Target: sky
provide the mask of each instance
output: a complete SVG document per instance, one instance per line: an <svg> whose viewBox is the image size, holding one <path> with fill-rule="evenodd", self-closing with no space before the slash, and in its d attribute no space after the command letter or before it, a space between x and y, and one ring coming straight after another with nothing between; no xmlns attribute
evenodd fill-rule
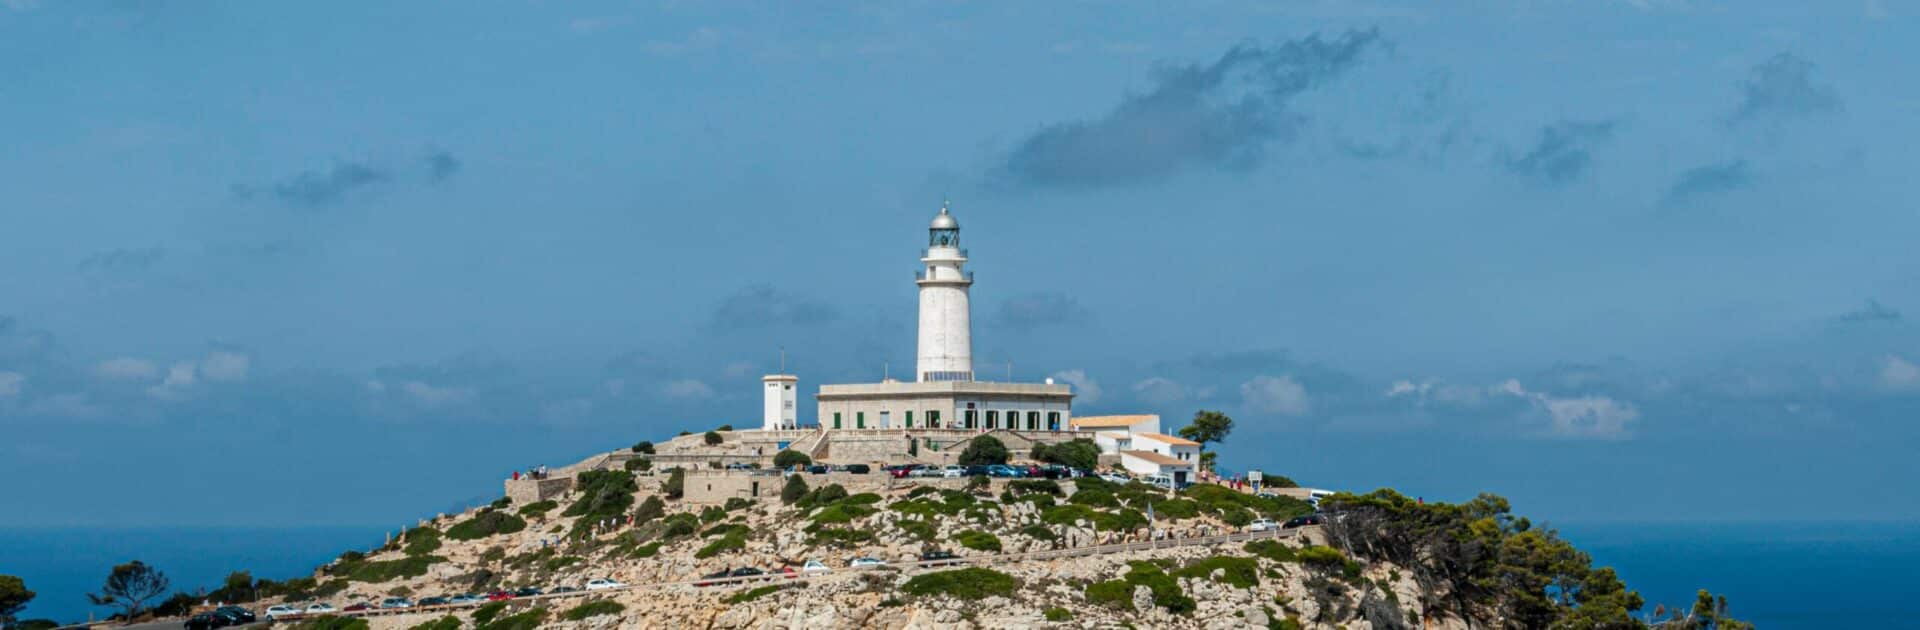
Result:
<svg viewBox="0 0 1920 630"><path fill-rule="evenodd" d="M940 203L949 200L971 254L976 372L989 380L1055 378L1076 386L1075 414L1158 413L1174 428L1204 408L1236 419L1220 461L1338 490L1390 487L1437 501L1498 492L1536 521L1916 520L1920 471L1920 262L1913 169L1920 160L1919 2L1674 1L1035 3L882 2L837 4L632 2L298 3L0 1L0 469L0 527L397 524L497 497L508 472L723 424L757 424L760 375L785 367L808 389L911 369L918 248Z"/></svg>

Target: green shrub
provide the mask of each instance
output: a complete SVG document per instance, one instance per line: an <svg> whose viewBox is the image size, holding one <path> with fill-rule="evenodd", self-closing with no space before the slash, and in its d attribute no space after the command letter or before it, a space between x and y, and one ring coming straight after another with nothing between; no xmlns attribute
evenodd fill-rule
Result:
<svg viewBox="0 0 1920 630"><path fill-rule="evenodd" d="M600 600L582 604L567 611L561 617L568 621L579 621L590 617L613 614L617 614L625 610L623 604L610 600Z"/></svg>
<svg viewBox="0 0 1920 630"><path fill-rule="evenodd" d="M652 468L651 460L647 458L637 458L627 460L623 465L624 469L628 471L648 471Z"/></svg>
<svg viewBox="0 0 1920 630"><path fill-rule="evenodd" d="M409 530L405 533L406 544L404 548L405 554L411 556L422 556L427 555L439 549L442 545L440 532L430 527L416 527Z"/></svg>
<svg viewBox="0 0 1920 630"><path fill-rule="evenodd" d="M846 523L872 514L874 510L863 506L843 503L826 506L814 514L810 520L815 523Z"/></svg>
<svg viewBox="0 0 1920 630"><path fill-rule="evenodd" d="M500 534L507 534L523 531L526 527L526 522L516 516L503 512L494 511L480 514L471 519L456 524L445 531L445 537L457 540L476 540Z"/></svg>
<svg viewBox="0 0 1920 630"><path fill-rule="evenodd" d="M1279 562L1296 562L1298 558L1294 548L1283 543L1273 540L1255 540L1247 543L1244 548L1249 552L1265 558Z"/></svg>
<svg viewBox="0 0 1920 630"><path fill-rule="evenodd" d="M581 496L563 512L563 516L582 517L582 521L603 519L623 515L633 504L633 494L639 490L632 475L623 471L590 470L579 473L575 479L575 489Z"/></svg>
<svg viewBox="0 0 1920 630"><path fill-rule="evenodd" d="M1199 515L1199 507L1196 501L1185 499L1168 499L1153 502L1152 506L1156 517L1177 521L1195 517Z"/></svg>
<svg viewBox="0 0 1920 630"><path fill-rule="evenodd" d="M1031 494L1019 497L1015 501L1030 503L1042 510L1056 505L1057 503L1053 496L1045 494Z"/></svg>
<svg viewBox="0 0 1920 630"><path fill-rule="evenodd" d="M1050 622L1062 622L1069 621L1073 618L1073 614L1067 609L1059 607L1047 608L1043 613L1043 617Z"/></svg>
<svg viewBox="0 0 1920 630"><path fill-rule="evenodd" d="M955 535L954 540L963 547L979 551L998 552L1002 550L1001 540L993 534L976 530L968 530Z"/></svg>
<svg viewBox="0 0 1920 630"><path fill-rule="evenodd" d="M462 624L460 618L449 615L441 618L411 626L408 630L459 630Z"/></svg>
<svg viewBox="0 0 1920 630"><path fill-rule="evenodd" d="M1057 540L1058 536L1049 528L1043 525L1037 524L1025 526L1020 531L1025 535L1036 540L1051 541Z"/></svg>
<svg viewBox="0 0 1920 630"><path fill-rule="evenodd" d="M783 504L791 505L800 500L808 494L808 486L801 475L789 475L781 492L781 500Z"/></svg>
<svg viewBox="0 0 1920 630"><path fill-rule="evenodd" d="M402 559L381 561L361 561L334 565L333 573L352 581L375 583L385 582L400 578L418 577L427 573L429 566L446 560L442 557L429 555L411 556Z"/></svg>
<svg viewBox="0 0 1920 630"><path fill-rule="evenodd" d="M783 449L773 457L773 465L777 468L785 469L795 466L806 466L811 464L812 460L807 454L789 449Z"/></svg>
<svg viewBox="0 0 1920 630"><path fill-rule="evenodd" d="M699 531L699 521L697 516L689 513L678 513L668 517L664 522L665 526L663 529L662 536L669 539L692 535Z"/></svg>
<svg viewBox="0 0 1920 630"><path fill-rule="evenodd" d="M723 523L708 529L701 533L701 537L708 538L719 536L734 535L745 536L751 533L751 528L746 525L737 523Z"/></svg>
<svg viewBox="0 0 1920 630"><path fill-rule="evenodd" d="M873 532L866 530L856 530L832 527L815 526L808 529L812 536L808 544L816 546L831 546L844 548L870 542L875 538Z"/></svg>
<svg viewBox="0 0 1920 630"><path fill-rule="evenodd" d="M684 491L685 473L684 469L679 468L675 468L668 478L662 485L662 489L668 498L677 500L684 497Z"/></svg>
<svg viewBox="0 0 1920 630"><path fill-rule="evenodd" d="M506 608L508 602L502 601L494 601L476 608L472 614L472 617L476 625L483 625L489 623L501 612Z"/></svg>
<svg viewBox="0 0 1920 630"><path fill-rule="evenodd" d="M728 551L740 550L745 547L745 536L737 534L728 534L711 542L696 552L695 557L699 559L707 559Z"/></svg>
<svg viewBox="0 0 1920 630"><path fill-rule="evenodd" d="M936 535L936 530L930 523L920 520L902 520L897 522L897 527L917 539L924 541L930 541L934 539Z"/></svg>
<svg viewBox="0 0 1920 630"><path fill-rule="evenodd" d="M725 440L719 433L712 431L708 431L703 437L705 444L710 446L719 445Z"/></svg>
<svg viewBox="0 0 1920 630"><path fill-rule="evenodd" d="M634 558L641 559L650 558L656 555L662 546L661 542L655 542L635 548L629 555Z"/></svg>
<svg viewBox="0 0 1920 630"><path fill-rule="evenodd" d="M979 492L984 493L990 488L991 484L989 477L983 475L969 476L966 481L965 487L968 492Z"/></svg>
<svg viewBox="0 0 1920 630"><path fill-rule="evenodd" d="M634 520L637 525L643 525L664 516L664 502L657 496L649 496L634 513Z"/></svg>
<svg viewBox="0 0 1920 630"><path fill-rule="evenodd" d="M700 511L699 520L703 523L713 523L726 519L726 511L723 507L717 506L708 506Z"/></svg>
<svg viewBox="0 0 1920 630"><path fill-rule="evenodd" d="M1120 503L1113 494L1099 490L1080 490L1066 500L1072 504L1111 508L1117 508L1121 507Z"/></svg>
<svg viewBox="0 0 1920 630"><path fill-rule="evenodd" d="M973 567L961 569L921 574L911 578L901 587L904 592L915 596L945 595L965 600L979 600L991 596L1009 597L1019 588L1019 582L1010 575L989 569Z"/></svg>
<svg viewBox="0 0 1920 630"><path fill-rule="evenodd" d="M1184 614L1192 611L1197 607L1197 603L1185 594L1174 577L1168 575L1154 564L1145 562L1131 562L1131 568L1124 578L1130 585L1145 585L1151 590L1153 603L1175 614ZM1129 599L1132 594L1129 588Z"/></svg>
<svg viewBox="0 0 1920 630"><path fill-rule="evenodd" d="M741 497L731 497L724 503L723 510L730 512L743 509L751 506L753 501L749 499Z"/></svg>
<svg viewBox="0 0 1920 630"><path fill-rule="evenodd" d="M1235 507L1224 511L1218 517L1226 524L1237 527L1244 527L1251 523L1254 517L1252 512L1244 508L1239 508Z"/></svg>
<svg viewBox="0 0 1920 630"><path fill-rule="evenodd" d="M1091 604L1101 605L1120 610L1133 611L1132 592L1134 586L1123 579L1088 584L1085 590L1085 598Z"/></svg>
<svg viewBox="0 0 1920 630"><path fill-rule="evenodd" d="M803 509L810 509L829 505L847 498L849 494L840 484L830 484L816 489L808 493L795 503L796 507Z"/></svg>
<svg viewBox="0 0 1920 630"><path fill-rule="evenodd" d="M544 500L537 502L528 504L516 510L518 515L530 517L539 517L543 516L548 512L558 507L557 502L550 500Z"/></svg>
<svg viewBox="0 0 1920 630"><path fill-rule="evenodd" d="M527 611L507 617L496 619L489 623L477 626L475 630L537 630L542 624L547 613L546 608L534 608Z"/></svg>
<svg viewBox="0 0 1920 630"><path fill-rule="evenodd" d="M650 441L639 441L629 449L634 453L655 454L655 449L654 444Z"/></svg>
<svg viewBox="0 0 1920 630"><path fill-rule="evenodd" d="M488 507L496 510L503 509L511 505L512 501L511 498L503 496L490 503Z"/></svg>
<svg viewBox="0 0 1920 630"><path fill-rule="evenodd" d="M1256 586L1259 580L1258 561L1253 558L1216 556L1197 561L1174 573L1174 577L1199 578L1211 578L1211 574L1216 570L1223 571L1222 575L1216 580L1239 588L1250 588Z"/></svg>
<svg viewBox="0 0 1920 630"><path fill-rule="evenodd" d="M772 593L789 587L791 585L781 584L763 586L744 591L738 592L726 598L724 601L729 604L738 604L752 601L759 598Z"/></svg>
<svg viewBox="0 0 1920 630"><path fill-rule="evenodd" d="M1300 562L1313 567L1325 569L1336 568L1345 563L1347 559L1339 550L1330 547L1315 545L1310 545L1299 550L1296 555Z"/></svg>
<svg viewBox="0 0 1920 630"><path fill-rule="evenodd" d="M1052 445L1035 444L1030 455L1034 460L1090 470L1096 468L1101 449L1093 440L1085 438L1076 439Z"/></svg>
<svg viewBox="0 0 1920 630"><path fill-rule="evenodd" d="M1147 526L1147 520L1141 512L1130 509L1123 509L1110 513L1104 513L1097 516L1095 520L1096 528L1102 531L1114 531L1121 532L1138 530Z"/></svg>
<svg viewBox="0 0 1920 630"><path fill-rule="evenodd" d="M961 465L980 465L1005 464L1010 458L1010 453L1001 441L989 435L979 435L971 440L959 456L957 463Z"/></svg>
<svg viewBox="0 0 1920 630"><path fill-rule="evenodd" d="M1064 492L1060 486L1055 480L1047 479L1021 479L1009 482L1008 490L1016 494L1025 494L1042 493L1057 496L1063 496Z"/></svg>
<svg viewBox="0 0 1920 630"><path fill-rule="evenodd" d="M1077 492L1093 490L1111 493L1119 489L1118 485L1097 477L1081 477L1073 480Z"/></svg>
<svg viewBox="0 0 1920 630"><path fill-rule="evenodd" d="M545 569L550 572L559 570L560 569L583 561L582 558L575 556L562 556L549 559L544 564Z"/></svg>

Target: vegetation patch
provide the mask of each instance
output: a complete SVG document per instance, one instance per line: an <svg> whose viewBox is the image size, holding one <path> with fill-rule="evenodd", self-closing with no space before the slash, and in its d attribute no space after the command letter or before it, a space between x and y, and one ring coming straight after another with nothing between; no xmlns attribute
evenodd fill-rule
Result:
<svg viewBox="0 0 1920 630"><path fill-rule="evenodd" d="M910 579L901 587L904 592L915 596L945 595L965 600L976 601L991 596L1009 597L1019 588L1019 582L1013 576L986 568L973 567L961 569L921 574Z"/></svg>
<svg viewBox="0 0 1920 630"><path fill-rule="evenodd" d="M900 520L896 525L899 529L922 541L932 541L936 535L936 531L933 525L925 521L919 520Z"/></svg>
<svg viewBox="0 0 1920 630"><path fill-rule="evenodd" d="M1061 622L1070 621L1073 617L1072 612L1067 609L1059 607L1047 608L1043 613L1044 618L1050 622Z"/></svg>
<svg viewBox="0 0 1920 630"><path fill-rule="evenodd" d="M1035 444L1031 450L1030 456L1033 460L1090 470L1096 468L1101 449L1093 440L1085 438L1076 439L1051 445Z"/></svg>
<svg viewBox="0 0 1920 630"><path fill-rule="evenodd" d="M579 621L591 617L604 615L617 614L626 610L623 604L610 600L598 600L576 606L562 614L562 618L569 621Z"/></svg>
<svg viewBox="0 0 1920 630"><path fill-rule="evenodd" d="M348 580L362 582L379 583L401 578L417 577L426 574L429 566L447 560L438 556L428 555L424 556L412 556L397 560L341 562L332 568L333 574L341 576Z"/></svg>
<svg viewBox="0 0 1920 630"><path fill-rule="evenodd" d="M508 602L502 601L494 601L481 606L475 609L472 615L474 622L478 625L483 625L489 623L501 612L506 608Z"/></svg>
<svg viewBox="0 0 1920 630"><path fill-rule="evenodd" d="M422 556L427 555L439 549L442 545L440 532L430 527L415 527L407 531L404 535L405 544L403 548L406 555L413 556Z"/></svg>
<svg viewBox="0 0 1920 630"><path fill-rule="evenodd" d="M663 543L658 542L655 542L634 548L628 555L633 558L640 559L650 558L657 555Z"/></svg>
<svg viewBox="0 0 1920 630"><path fill-rule="evenodd" d="M1245 544L1244 549L1248 552L1278 562L1297 562L1298 558L1295 548L1275 540L1256 540Z"/></svg>
<svg viewBox="0 0 1920 630"><path fill-rule="evenodd" d="M1102 490L1081 490L1069 497L1068 502L1072 504L1108 508L1120 508L1120 502L1113 494Z"/></svg>
<svg viewBox="0 0 1920 630"><path fill-rule="evenodd" d="M589 470L578 473L575 479L575 489L581 496L563 512L564 516L581 517L574 527L576 533L592 526L594 522L623 516L633 505L634 495L638 490L632 474L624 471Z"/></svg>
<svg viewBox="0 0 1920 630"><path fill-rule="evenodd" d="M815 525L807 529L812 536L809 541L809 545L820 546L850 547L869 542L875 538L873 532L865 530L857 530L834 527L826 527Z"/></svg>
<svg viewBox="0 0 1920 630"><path fill-rule="evenodd" d="M1021 479L1012 481L1008 485L1008 490L1016 495L1021 495L1039 493L1056 496L1064 496L1064 492L1057 481L1049 479Z"/></svg>
<svg viewBox="0 0 1920 630"><path fill-rule="evenodd" d="M1050 541L1058 540L1058 536L1049 528L1043 525L1033 524L1025 527L1020 530L1022 534L1037 540Z"/></svg>
<svg viewBox="0 0 1920 630"><path fill-rule="evenodd" d="M537 518L542 517L548 512L558 507L558 504L552 500L544 500L525 505L516 510L519 515L529 517Z"/></svg>
<svg viewBox="0 0 1920 630"><path fill-rule="evenodd" d="M1256 558L1216 556L1197 561L1174 573L1174 577L1199 578L1207 578L1239 588L1251 588L1259 583L1259 566ZM1212 575L1216 570L1222 573L1217 578Z"/></svg>
<svg viewBox="0 0 1920 630"><path fill-rule="evenodd" d="M696 552L695 557L699 559L707 559L728 551L744 549L746 541L744 535L738 534L728 534L714 540Z"/></svg>
<svg viewBox="0 0 1920 630"><path fill-rule="evenodd" d="M807 454L788 449L790 450L783 450L776 454L773 460L773 466L784 469L796 466L806 466L812 464L812 460Z"/></svg>
<svg viewBox="0 0 1920 630"><path fill-rule="evenodd" d="M562 568L582 562L584 559L576 556L562 556L549 559L543 565L546 570L550 572L556 571Z"/></svg>
<svg viewBox="0 0 1920 630"><path fill-rule="evenodd" d="M954 541L966 548L980 551L997 552L1002 551L1001 540L993 534L976 530L967 530L954 536Z"/></svg>
<svg viewBox="0 0 1920 630"><path fill-rule="evenodd" d="M763 586L735 593L724 600L727 604L738 604L752 601L767 595L790 587L790 585L782 584Z"/></svg>
<svg viewBox="0 0 1920 630"><path fill-rule="evenodd" d="M1186 499L1167 499L1154 502L1151 504L1156 517L1162 517L1177 521L1196 517L1200 514L1197 502Z"/></svg>
<svg viewBox="0 0 1920 630"><path fill-rule="evenodd" d="M303 620L290 626L291 630L366 630L370 627L368 622L364 619L329 615L323 615L318 617Z"/></svg>
<svg viewBox="0 0 1920 630"><path fill-rule="evenodd" d="M454 525L445 532L445 537L457 540L476 540L496 535L515 533L526 529L526 522L520 518L504 512L490 511L478 515L473 518Z"/></svg>
<svg viewBox="0 0 1920 630"><path fill-rule="evenodd" d="M536 630L541 626L548 612L545 608L534 608L527 611L510 616L496 619L490 622L476 626L476 630Z"/></svg>
<svg viewBox="0 0 1920 630"><path fill-rule="evenodd" d="M408 630L459 630L461 627L461 622L459 618L449 615L430 621L421 623L410 627Z"/></svg>

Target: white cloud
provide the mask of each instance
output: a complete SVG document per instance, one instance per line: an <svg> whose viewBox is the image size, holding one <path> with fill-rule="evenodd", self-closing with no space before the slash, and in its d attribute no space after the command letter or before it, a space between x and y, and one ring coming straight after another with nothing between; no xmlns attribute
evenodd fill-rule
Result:
<svg viewBox="0 0 1920 630"><path fill-rule="evenodd" d="M1179 402L1188 398L1189 394L1187 388L1179 383L1164 377L1155 376L1144 379L1133 384L1131 388L1135 396L1144 401L1155 404L1169 404Z"/></svg>
<svg viewBox="0 0 1920 630"><path fill-rule="evenodd" d="M226 351L214 351L200 362L200 373L207 381L216 382L231 382L243 380L247 377L250 366L250 359L247 355Z"/></svg>
<svg viewBox="0 0 1920 630"><path fill-rule="evenodd" d="M1603 439L1621 439L1631 436L1630 425L1639 419L1640 413L1632 403L1619 401L1607 396L1590 395L1564 398L1527 390L1515 379L1509 379L1491 389L1494 393L1523 398L1529 401L1547 417L1549 434L1555 437Z"/></svg>
<svg viewBox="0 0 1920 630"><path fill-rule="evenodd" d="M156 398L167 400L178 400L186 395L186 390L197 383L196 369L194 364L189 362L178 362L171 366L165 379L159 384L147 388L148 394Z"/></svg>
<svg viewBox="0 0 1920 630"><path fill-rule="evenodd" d="M158 367L151 361L132 357L120 357L102 361L94 366L93 371L96 377L108 380L118 380L149 381L157 377L159 373Z"/></svg>
<svg viewBox="0 0 1920 630"><path fill-rule="evenodd" d="M708 385L700 381L692 379L683 379L669 382L662 389L662 394L669 398L687 400L701 400L711 398L715 395L715 391Z"/></svg>
<svg viewBox="0 0 1920 630"><path fill-rule="evenodd" d="M26 376L18 372L8 371L0 372L0 398L7 398L17 396L22 392Z"/></svg>
<svg viewBox="0 0 1920 630"><path fill-rule="evenodd" d="M1290 375L1284 375L1277 377L1262 375L1253 378L1240 386L1241 395L1246 404L1256 410L1271 413L1286 415L1303 415L1311 408L1309 396L1305 388Z"/></svg>
<svg viewBox="0 0 1920 630"><path fill-rule="evenodd" d="M435 407L466 402L475 396L476 392L475 388L453 386L441 387L418 381L408 381L400 385L401 391L418 403L431 407Z"/></svg>
<svg viewBox="0 0 1920 630"><path fill-rule="evenodd" d="M1898 356L1888 355L1883 360L1879 376L1881 384L1889 389L1902 390L1911 390L1920 389L1920 367Z"/></svg>
<svg viewBox="0 0 1920 630"><path fill-rule="evenodd" d="M1050 376L1055 380L1072 385L1075 391L1075 402L1082 404L1091 404L1097 402L1102 396L1102 389L1096 381L1088 376L1082 368L1055 372Z"/></svg>

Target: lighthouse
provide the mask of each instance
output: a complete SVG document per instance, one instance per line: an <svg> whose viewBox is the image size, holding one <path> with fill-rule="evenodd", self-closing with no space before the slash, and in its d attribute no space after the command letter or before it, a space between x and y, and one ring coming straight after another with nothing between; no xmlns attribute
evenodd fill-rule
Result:
<svg viewBox="0 0 1920 630"><path fill-rule="evenodd" d="M923 382L973 381L969 290L972 283L972 274L964 269L968 254L960 245L960 228L944 202L939 213L930 224L928 245L920 258L923 268L916 276L919 292L919 312L916 381Z"/></svg>

